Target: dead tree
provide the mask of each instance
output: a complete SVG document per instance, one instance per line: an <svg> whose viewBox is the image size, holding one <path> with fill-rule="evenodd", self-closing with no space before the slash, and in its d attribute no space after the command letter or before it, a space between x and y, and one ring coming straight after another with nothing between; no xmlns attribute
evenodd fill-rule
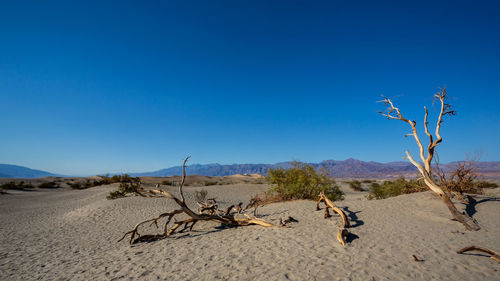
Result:
<svg viewBox="0 0 500 281"><path fill-rule="evenodd" d="M440 90L440 92L434 95L434 98L440 102L440 112L437 120L435 132L435 139L429 131L428 124L428 111L425 106L424 125L425 133L429 139L429 143L427 147L427 155L426 157L424 147L418 136L416 126L416 121L410 120L405 118L400 111L389 98L384 97L382 101L387 107L386 112L378 112L389 119L399 120L409 124L413 132L405 136L413 136L419 148L419 155L422 163L416 161L408 151L406 151L406 157L418 170L428 188L437 194L447 206L453 217L455 219L463 224L467 230L475 231L480 229L479 224L466 214L459 212L449 197L438 184L435 183L431 176L431 165L434 155L436 147L442 142L442 138L440 134L440 130L443 119L446 115L456 115L455 111L451 109L451 105L445 102L447 95L446 88Z"/></svg>
<svg viewBox="0 0 500 281"><path fill-rule="evenodd" d="M343 247L346 243L346 239L349 234L348 230L346 228L350 227L350 221L342 210L334 205L332 201L328 199L324 193L325 192L321 192L319 196L316 208L317 211L321 210L320 207L320 203L324 202L325 206L325 213L324 217L325 219L331 217L330 213L329 212L329 208L330 208L340 216L342 220L342 227L340 227L337 233L337 239Z"/></svg>
<svg viewBox="0 0 500 281"><path fill-rule="evenodd" d="M186 177L185 166L189 156L184 161L182 166L183 174L182 179L178 186L180 198L176 197L170 193L164 190L152 190L150 194L142 194L143 196L152 197L165 197L174 200L180 208L171 212L164 213L155 218L143 221L139 223L131 230L125 233L118 243L130 234L129 244L133 244L135 237L140 238L141 236L138 231L140 226L149 223L158 227L158 221L163 218L167 218L164 228L163 234L155 235L156 238L162 238L167 237L175 233L179 227L184 226L179 232L183 232L187 229L191 230L196 223L200 221L212 221L231 226L236 226L259 225L265 227L278 227L278 226L261 219L249 216L245 214L241 217L236 217L236 214L232 214L231 211L233 209L234 205L230 207L224 212L218 212L217 208L213 209L213 213L208 210L209 214L202 211L198 213L190 209L186 204L183 192L183 187ZM174 216L185 213L189 218L175 222L169 227L169 224Z"/></svg>

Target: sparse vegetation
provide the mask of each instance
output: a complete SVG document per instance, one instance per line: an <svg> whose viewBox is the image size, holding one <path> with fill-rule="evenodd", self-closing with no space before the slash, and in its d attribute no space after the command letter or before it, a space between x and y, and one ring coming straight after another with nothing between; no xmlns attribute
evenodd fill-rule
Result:
<svg viewBox="0 0 500 281"><path fill-rule="evenodd" d="M131 177L128 175L124 175L120 177L121 182L117 191L110 192L110 193L107 197L107 199L115 199L123 197L130 193L138 193L141 188L141 184L140 179L139 177Z"/></svg>
<svg viewBox="0 0 500 281"><path fill-rule="evenodd" d="M500 186L496 183L485 181L480 181L477 183L481 189L496 188L497 188Z"/></svg>
<svg viewBox="0 0 500 281"><path fill-rule="evenodd" d="M495 188L499 186L496 183L480 180L480 176L478 170L474 165L474 161L465 160L457 163L457 165L452 172L447 174L440 168L438 162L436 165L435 172L438 178L437 180L449 197L456 197L461 200L465 200L464 194L483 194L483 188Z"/></svg>
<svg viewBox="0 0 500 281"><path fill-rule="evenodd" d="M362 189L361 182L357 180L353 180L349 182L348 182L351 189L355 190L356 191L365 191Z"/></svg>
<svg viewBox="0 0 500 281"><path fill-rule="evenodd" d="M375 180L367 179L366 179L361 182L363 183L371 183L375 182Z"/></svg>
<svg viewBox="0 0 500 281"><path fill-rule="evenodd" d="M59 184L53 181L49 182L45 182L39 185L38 184L38 188L49 189L59 188L60 187Z"/></svg>
<svg viewBox="0 0 500 281"><path fill-rule="evenodd" d="M205 186L217 185L219 183L216 181L207 181L205 182L204 183Z"/></svg>
<svg viewBox="0 0 500 281"><path fill-rule="evenodd" d="M203 189L199 190L201 191L195 191L195 197L197 202L205 202L206 197L208 193L207 190Z"/></svg>
<svg viewBox="0 0 500 281"><path fill-rule="evenodd" d="M334 179L324 170L319 173L317 173L312 165L310 165L295 161L292 164L292 168L286 170L282 168L270 169L266 178L267 182L272 185L268 192L269 196L278 195L282 200L303 199L309 199L316 200L321 192L324 192L329 199L334 201L343 199L343 193L336 184Z"/></svg>
<svg viewBox="0 0 500 281"><path fill-rule="evenodd" d="M0 190L5 190L9 189L14 190L22 190L28 188L34 188L34 186L30 184L25 184L25 182L23 181L18 182L20 183L16 183L12 181L11 182L5 183L1 185L0 186Z"/></svg>
<svg viewBox="0 0 500 281"><path fill-rule="evenodd" d="M162 185L173 186L175 185L175 181L172 180L172 181L163 180L162 183Z"/></svg>
<svg viewBox="0 0 500 281"><path fill-rule="evenodd" d="M111 177L108 175L103 175L99 176L99 179L90 180L88 179L84 182L67 182L67 183L71 188L76 189L85 189L89 188L103 185L107 185L120 182L120 183L125 182L137 183L141 181L139 177L132 177L127 174L123 174L125 175L114 175Z"/></svg>
<svg viewBox="0 0 500 281"><path fill-rule="evenodd" d="M428 190L424 183L420 181L414 180L407 180L403 177L402 177L394 181L385 181L381 184L377 183L372 183L368 199L383 199L400 195L418 192L422 192Z"/></svg>

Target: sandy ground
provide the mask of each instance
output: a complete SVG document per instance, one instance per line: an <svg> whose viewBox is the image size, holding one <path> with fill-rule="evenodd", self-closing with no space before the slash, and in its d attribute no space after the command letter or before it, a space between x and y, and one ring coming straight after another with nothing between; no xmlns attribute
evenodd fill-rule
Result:
<svg viewBox="0 0 500 281"><path fill-rule="evenodd" d="M429 192L401 196L384 200L367 200L364 192L347 191L346 200L335 203L347 212L352 222L350 242L343 248L335 239L338 217L323 219L323 211L315 211L315 203L310 201L295 201L269 205L258 210L258 215L273 222L290 215L299 220L288 228L265 228L257 226L234 228L224 228L215 223L207 222L197 224L192 232L153 242L129 245L127 241L116 242L122 235L140 221L174 209L175 205L170 200L133 197L111 200L104 199L117 186L102 186L84 190L63 189L31 191L9 191L9 195L0 195L0 280L216 280L500 280L500 264L481 254L458 255L454 251L471 244L484 246L500 252L500 200L489 197L479 197L473 214L483 228L477 232L466 232L462 225L450 219L450 215L443 203ZM205 187L209 197L217 197L222 207L243 201L247 203L251 195L266 189L265 185L238 184ZM195 191L201 187L186 187L187 200L192 203ZM155 228L143 229L142 234L160 233ZM488 191L490 195L500 197L500 189ZM412 254L425 261L415 262Z"/></svg>

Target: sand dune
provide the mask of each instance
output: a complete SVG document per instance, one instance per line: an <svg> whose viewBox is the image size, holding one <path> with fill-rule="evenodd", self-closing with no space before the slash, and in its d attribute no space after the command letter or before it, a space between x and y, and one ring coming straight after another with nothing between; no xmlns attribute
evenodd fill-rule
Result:
<svg viewBox="0 0 500 281"><path fill-rule="evenodd" d="M451 220L446 207L429 192L401 196L384 200L367 200L364 193L347 190L346 200L336 203L347 212L353 224L351 241L343 248L335 239L337 217L325 220L322 212L315 211L315 203L310 201L296 201L273 204L259 209L258 214L267 220L275 222L289 214L300 221L289 228L264 228L257 226L234 228L221 228L216 223L206 222L197 224L192 232L153 242L130 245L126 242L115 242L138 222L176 207L170 200L134 197L112 200L105 200L105 196L117 186L104 186L83 190L64 189L32 191L14 191L0 197L0 223L1 227L0 280L136 280L347 280L500 280L500 264L480 254L458 255L455 251L472 243L500 251L500 199L482 198L476 206L474 216L483 228L477 232L466 232L460 224ZM211 197L217 197L222 206L248 201L251 196L266 189L266 185L237 184L205 187ZM195 191L202 187L186 187L187 200L192 203ZM159 233L155 228L143 229L142 234ZM489 191L491 195L500 197L500 189ZM412 254L425 261L415 262Z"/></svg>

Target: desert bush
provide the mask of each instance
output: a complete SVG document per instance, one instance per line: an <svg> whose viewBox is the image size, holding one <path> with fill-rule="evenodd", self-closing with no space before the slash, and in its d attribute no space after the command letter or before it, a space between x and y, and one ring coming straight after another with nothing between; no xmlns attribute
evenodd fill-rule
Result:
<svg viewBox="0 0 500 281"><path fill-rule="evenodd" d="M361 182L363 183L371 183L375 182L375 180L367 179L366 179Z"/></svg>
<svg viewBox="0 0 500 281"><path fill-rule="evenodd" d="M131 193L137 193L139 192L141 188L140 179L138 178L133 178L133 182L121 182L117 191L110 192L110 194L105 198L110 199L114 199L126 196L126 194ZM139 179L139 181L135 180Z"/></svg>
<svg viewBox="0 0 500 281"><path fill-rule="evenodd" d="M363 191L363 190L361 186L361 182L357 180L353 180L349 182L348 182L351 189L355 190L356 191Z"/></svg>
<svg viewBox="0 0 500 281"><path fill-rule="evenodd" d="M207 181L205 182L204 183L205 186L217 185L219 183L216 181Z"/></svg>
<svg viewBox="0 0 500 281"><path fill-rule="evenodd" d="M262 206L273 203L280 202L284 201L284 200L280 195L276 194L271 194L268 192L263 192L261 193L255 194L250 200L248 204L245 209L254 208L256 209L257 207Z"/></svg>
<svg viewBox="0 0 500 281"><path fill-rule="evenodd" d="M428 190L428 189L421 181L413 180L407 180L403 177L402 177L394 181L385 181L381 184L377 183L372 183L368 199L383 199L396 196L403 194L407 194L411 193L420 192Z"/></svg>
<svg viewBox="0 0 500 281"><path fill-rule="evenodd" d="M120 198L125 196L125 193L122 192L118 190L116 191L110 192L110 193L106 198L110 200Z"/></svg>
<svg viewBox="0 0 500 281"><path fill-rule="evenodd" d="M124 193L131 193L138 192L139 188L140 188L140 184L139 183L131 182L121 182L119 186L119 191L123 192Z"/></svg>
<svg viewBox="0 0 500 281"><path fill-rule="evenodd" d="M464 193L475 194L483 194L483 188L499 187L495 183L487 182L483 180L480 180L478 169L474 165L474 161L465 160L457 163L457 165L451 173L446 174L443 170L439 168L439 164L436 164L436 167L434 171L438 178L438 182L443 189L450 197L457 196L462 199Z"/></svg>
<svg viewBox="0 0 500 281"><path fill-rule="evenodd" d="M38 184L38 188L48 189L59 188L60 186L56 182L52 181L50 182L46 182L39 185Z"/></svg>
<svg viewBox="0 0 500 281"><path fill-rule="evenodd" d="M175 185L175 181L164 180L163 182L162 180L162 185L173 186Z"/></svg>
<svg viewBox="0 0 500 281"><path fill-rule="evenodd" d="M281 200L302 199L311 199L316 200L320 192L324 192L327 197L331 200L343 200L343 193L336 184L333 178L324 170L319 173L317 173L313 166L296 161L292 163L292 168L286 170L281 168L269 169L266 181L272 185L268 192L269 195L277 195L283 199Z"/></svg>
<svg viewBox="0 0 500 281"><path fill-rule="evenodd" d="M20 181L19 183L16 183L12 181L12 182L5 183L1 185L0 184L0 189L7 190L7 189L16 190L22 190L28 188L34 188L34 186L30 184L25 184L24 181Z"/></svg>
<svg viewBox="0 0 500 281"><path fill-rule="evenodd" d="M485 181L480 181L478 183L477 181L477 185L482 189L493 188L496 188L500 186L496 183Z"/></svg>
<svg viewBox="0 0 500 281"><path fill-rule="evenodd" d="M71 188L76 189L84 189L80 183L78 182L70 183L72 182L67 182L67 183Z"/></svg>
<svg viewBox="0 0 500 281"><path fill-rule="evenodd" d="M195 197L197 202L204 202L208 193L207 190L203 189L199 190L201 191L195 191Z"/></svg>

